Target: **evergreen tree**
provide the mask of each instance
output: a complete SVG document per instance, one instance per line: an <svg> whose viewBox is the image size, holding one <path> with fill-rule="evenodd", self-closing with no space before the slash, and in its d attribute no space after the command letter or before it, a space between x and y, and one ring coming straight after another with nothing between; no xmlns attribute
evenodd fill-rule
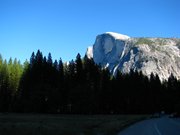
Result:
<svg viewBox="0 0 180 135"><path fill-rule="evenodd" d="M78 53L76 57L75 64L76 80L77 79L76 81L80 81L77 83L82 83L83 79L84 81L83 67L81 56L79 53Z"/></svg>
<svg viewBox="0 0 180 135"><path fill-rule="evenodd" d="M48 56L47 63L51 66L52 66L52 62L53 64L51 53L49 53Z"/></svg>
<svg viewBox="0 0 180 135"><path fill-rule="evenodd" d="M30 66L32 67L35 63L35 53L33 52L30 59Z"/></svg>
<svg viewBox="0 0 180 135"><path fill-rule="evenodd" d="M61 82L65 81L64 80L65 73L64 72L64 67L61 57L59 61L58 68L60 81Z"/></svg>
<svg viewBox="0 0 180 135"><path fill-rule="evenodd" d="M0 111L5 112L9 111L9 109L12 97L12 91L10 91L9 87L8 83L9 85L9 75L7 62L8 61L4 60L1 67L0 76L1 76L0 79L1 88L0 89Z"/></svg>
<svg viewBox="0 0 180 135"><path fill-rule="evenodd" d="M130 73L122 73L118 70L116 76L112 76L109 70L96 65L93 59L89 59L86 55L82 60L80 54L77 55L76 59L71 61L67 64L63 63L61 59L57 63L57 59L53 62L50 52L46 58L39 49L36 54L32 53L29 63L27 60L23 65L15 59L10 58L8 62L0 56L0 111L3 112L13 111L46 113L67 113L90 114L95 114L99 113L108 114L117 114L121 113L125 114L132 113L152 113L164 110L170 113L175 112L180 112L180 103L179 99L180 95L180 81L176 79L172 74L167 81L161 82L158 75L151 74L150 79L141 72L131 70Z"/></svg>

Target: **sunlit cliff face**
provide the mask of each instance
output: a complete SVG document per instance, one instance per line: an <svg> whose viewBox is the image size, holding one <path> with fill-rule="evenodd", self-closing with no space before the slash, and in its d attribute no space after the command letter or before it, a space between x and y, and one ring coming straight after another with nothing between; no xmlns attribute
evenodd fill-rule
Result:
<svg viewBox="0 0 180 135"><path fill-rule="evenodd" d="M87 55L89 58L93 58L96 63L100 64L104 67L109 68L112 74L116 74L117 70L119 70L124 73L128 73L131 69L135 70L142 71L144 75L150 76L151 73L158 74L161 80L167 79L171 74L172 74L178 78L180 78L180 39L174 38L131 38L128 36L116 33L111 32L107 32L105 33L97 36L95 42L93 46L88 48Z"/></svg>

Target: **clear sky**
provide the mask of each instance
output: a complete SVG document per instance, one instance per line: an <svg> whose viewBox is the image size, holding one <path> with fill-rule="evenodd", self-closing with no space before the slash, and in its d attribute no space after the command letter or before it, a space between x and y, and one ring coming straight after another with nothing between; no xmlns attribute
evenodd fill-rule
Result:
<svg viewBox="0 0 180 135"><path fill-rule="evenodd" d="M76 58L74 57L79 53L84 56L87 47L93 44L97 35L109 31L117 32L123 34L125 34L131 37L180 37L180 0L0 0L0 54L2 54L3 58L9 59L9 57L20 59L22 63L27 59L29 60L32 52L40 49L45 56L51 51L53 59L59 59L60 57L65 61L69 61Z"/></svg>

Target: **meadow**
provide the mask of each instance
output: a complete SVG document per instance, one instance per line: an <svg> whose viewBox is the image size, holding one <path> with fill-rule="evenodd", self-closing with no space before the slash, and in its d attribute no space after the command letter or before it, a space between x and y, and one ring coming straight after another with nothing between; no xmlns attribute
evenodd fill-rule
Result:
<svg viewBox="0 0 180 135"><path fill-rule="evenodd" d="M0 134L3 135L114 135L129 125L134 123L140 120L147 118L147 115L62 115L42 114L0 114Z"/></svg>

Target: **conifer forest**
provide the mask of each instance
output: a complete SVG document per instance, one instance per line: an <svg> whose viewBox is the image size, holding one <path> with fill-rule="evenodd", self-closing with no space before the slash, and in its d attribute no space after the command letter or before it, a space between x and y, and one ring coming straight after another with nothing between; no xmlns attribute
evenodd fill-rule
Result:
<svg viewBox="0 0 180 135"><path fill-rule="evenodd" d="M168 113L176 112L180 112L180 81L176 79L172 74L168 80L160 81L159 76L152 73L150 77L144 76L142 72L134 71L130 71L130 73L124 74L120 72L117 72L116 76L112 76L109 70L101 67L101 66L94 63L93 59L89 59L85 55L82 59L79 53L76 58L68 63L63 62L62 59L57 60L53 60L50 52L46 58L39 49L36 53L32 53L30 60L25 62L22 64L16 59L10 59L8 60L4 59L0 55L0 112L38 113L72 114L149 114L162 111L162 110Z"/></svg>

